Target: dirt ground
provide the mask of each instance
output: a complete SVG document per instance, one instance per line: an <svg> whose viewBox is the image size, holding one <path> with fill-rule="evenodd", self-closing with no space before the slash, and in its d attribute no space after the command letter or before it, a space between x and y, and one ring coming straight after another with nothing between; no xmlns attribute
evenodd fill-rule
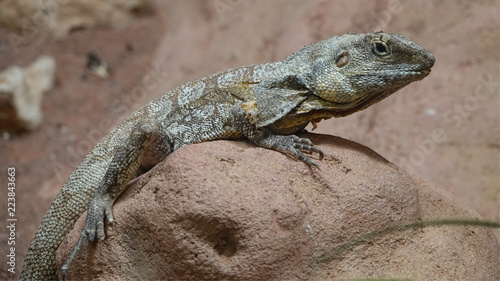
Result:
<svg viewBox="0 0 500 281"><path fill-rule="evenodd" d="M435 53L436 63L429 77L404 89L381 103L353 116L320 122L318 131L343 137L366 145L412 174L455 195L457 199L474 208L484 219L500 221L500 100L499 96L500 64L500 1L436 1L430 2L404 1L343 1L220 1L161 1L153 13L138 17L125 27L113 28L78 29L58 40L36 36L17 49L12 47L9 35L18 32L0 26L0 71L12 65L26 66L42 53L53 56L57 63L55 87L44 95L42 106L44 118L41 126L32 132L18 135L4 134L0 141L0 172L12 166L16 168L17 264L16 273L20 270L29 243L45 212L70 173L97 141L132 111L163 92L180 84L230 67L280 60L303 46L330 36L351 32L378 30L401 33ZM110 78L101 79L86 70L88 52L95 49L110 68ZM0 234L0 280L16 278L5 271L7 233L2 230ZM142 85L144 76L153 73L158 80L154 87L144 95L137 96L133 88ZM0 217L3 225L7 218L6 201L2 199ZM446 135L446 141L432 140L436 129ZM7 176L0 177L0 185L6 188ZM6 198L7 190L2 187L0 199Z"/></svg>

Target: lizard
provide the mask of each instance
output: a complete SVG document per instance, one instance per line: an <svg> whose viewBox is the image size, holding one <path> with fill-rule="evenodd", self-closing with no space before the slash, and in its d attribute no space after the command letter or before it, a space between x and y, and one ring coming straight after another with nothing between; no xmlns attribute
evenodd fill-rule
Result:
<svg viewBox="0 0 500 281"><path fill-rule="evenodd" d="M427 77L435 61L434 55L416 43L397 33L372 32L364 34L349 33L339 36L335 36L305 47L281 61L239 67L219 72L180 86L153 100L133 113L101 140L74 170L47 211L28 251L21 274L21 280L48 280L59 279L55 261L55 254L60 244L73 227L77 219L87 210L87 217L79 239L67 258L61 270L63 280L75 255L96 238L101 241L105 238L105 221L113 226L112 205L133 177L151 168L166 158L172 152L186 145L221 139L248 139L256 145L283 153L312 167L319 167L310 157L315 152L321 161L324 153L308 139L296 136L310 123L315 127L320 120L349 115L373 105L409 84Z"/></svg>

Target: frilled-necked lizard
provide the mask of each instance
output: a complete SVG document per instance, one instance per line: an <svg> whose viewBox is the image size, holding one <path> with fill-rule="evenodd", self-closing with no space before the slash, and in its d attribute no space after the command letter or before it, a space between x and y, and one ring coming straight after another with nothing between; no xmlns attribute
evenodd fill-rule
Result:
<svg viewBox="0 0 500 281"><path fill-rule="evenodd" d="M214 140L245 138L257 145L287 154L313 167L318 165L305 154L318 152L320 161L324 154L308 140L294 135L311 122L314 126L322 119L347 116L380 101L412 82L422 79L428 75L435 60L433 54L402 35L377 32L365 34L348 34L330 38L302 49L282 61L239 67L220 72L183 85L171 90L140 108L102 139L75 169L51 205L35 235L24 263L21 280L46 280L58 278L55 260L56 251L79 217L87 210L87 218L79 240L62 268L63 277L76 253L96 238L104 240L104 220L113 225L112 205L131 179L140 171L150 169L174 151L186 145Z"/></svg>

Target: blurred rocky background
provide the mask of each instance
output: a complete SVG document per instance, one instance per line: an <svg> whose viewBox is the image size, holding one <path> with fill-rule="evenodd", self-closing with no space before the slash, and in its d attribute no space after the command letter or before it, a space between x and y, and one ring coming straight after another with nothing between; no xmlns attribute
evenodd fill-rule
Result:
<svg viewBox="0 0 500 281"><path fill-rule="evenodd" d="M320 122L317 132L339 136L367 146L412 175L453 194L457 203L473 207L484 219L500 221L500 2L496 0L468 1L400 1L396 0L358 1L285 0L279 1L214 0L204 1L148 1L144 0L82 1L55 0L39 1L2 0L0 4L0 138L0 170L7 171L7 167L16 167L16 214L18 221L16 246L18 271L33 235L49 205L71 172L98 140L135 109L177 85L231 67L280 60L303 46L322 39L348 32L360 33L380 30L404 34L435 54L436 63L429 77L405 88L396 94L364 111L348 117ZM39 93L25 103L36 107L16 107L12 76L25 89L29 88L22 78L41 58L46 58L46 87L36 87ZM16 278L6 272L4 249L8 235L3 230L0 234L1 263L0 279ZM94 68L92 63L91 54L95 54L103 68ZM4 199L0 220L5 222L7 205ZM1 186L7 187L7 175L0 177ZM7 188L1 188L0 198L6 198Z"/></svg>

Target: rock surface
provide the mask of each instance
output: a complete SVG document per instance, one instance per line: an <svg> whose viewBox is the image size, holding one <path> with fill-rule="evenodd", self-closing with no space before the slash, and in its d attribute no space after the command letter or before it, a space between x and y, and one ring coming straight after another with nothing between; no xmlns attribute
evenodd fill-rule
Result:
<svg viewBox="0 0 500 281"><path fill-rule="evenodd" d="M69 280L90 279L94 280L159 279L180 280L336 280L346 278L408 278L418 280L498 280L500 276L500 248L491 230L468 227L431 227L398 232L391 232L350 248L340 248L342 244L351 242L367 233L423 220L450 218L472 218L476 216L452 199L422 184L416 184L406 173L368 148L337 137L317 135L306 135L327 154L320 164L321 170L312 169L280 153L256 147L246 142L220 141L187 146L175 152L149 172L134 181L116 203L113 209L117 226L107 229L107 239L79 255L70 270ZM63 243L58 253L59 267L76 240L84 220L83 215L77 226ZM325 260L325 254L335 253Z"/></svg>
<svg viewBox="0 0 500 281"><path fill-rule="evenodd" d="M10 131L31 130L35 128L40 124L42 119L41 102L43 93L47 91L53 87L56 64L54 58L50 56L41 56L29 66L24 69L18 66L13 66L0 73L0 130Z"/></svg>

